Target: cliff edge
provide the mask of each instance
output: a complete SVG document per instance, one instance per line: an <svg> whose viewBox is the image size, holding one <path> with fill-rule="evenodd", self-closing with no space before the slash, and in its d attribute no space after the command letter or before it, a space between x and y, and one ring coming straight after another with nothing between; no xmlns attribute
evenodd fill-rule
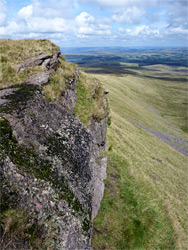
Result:
<svg viewBox="0 0 188 250"><path fill-rule="evenodd" d="M91 249L92 222L98 211L103 194L104 188L103 180L106 176L107 159L104 152L106 148L106 132L108 120L108 105L104 90L98 80L88 78L84 73L80 73L75 65L66 62L60 51L59 47L46 40L20 40L16 41L6 40L1 40L1 64L0 87L0 164L1 206L1 241L0 245L2 250L8 248L17 249L72 249Z"/></svg>

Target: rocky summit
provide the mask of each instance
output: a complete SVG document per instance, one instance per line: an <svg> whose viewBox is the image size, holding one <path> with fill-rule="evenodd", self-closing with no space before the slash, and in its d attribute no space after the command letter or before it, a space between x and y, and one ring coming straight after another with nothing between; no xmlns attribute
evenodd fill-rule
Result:
<svg viewBox="0 0 188 250"><path fill-rule="evenodd" d="M104 89L96 79L88 84L87 76L79 72L75 65L67 64L57 46L46 40L22 40L18 41L5 40L1 42L1 60L2 72L0 80L0 154L1 216L0 227L1 240L0 245L1 249L32 249L61 250L68 249L72 250L91 249L92 222L98 211L105 187L103 181L106 177L106 171L107 159L104 152L106 148L106 134L108 119L108 105ZM99 113L96 113L97 102L100 106ZM83 110L83 103L87 103L88 107ZM87 119L81 119L87 115Z"/></svg>

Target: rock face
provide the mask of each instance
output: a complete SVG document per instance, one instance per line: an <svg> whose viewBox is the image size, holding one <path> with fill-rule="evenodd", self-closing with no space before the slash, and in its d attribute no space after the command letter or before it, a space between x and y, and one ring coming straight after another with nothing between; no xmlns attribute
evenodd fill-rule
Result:
<svg viewBox="0 0 188 250"><path fill-rule="evenodd" d="M45 85L49 83L50 75L51 74L47 71L42 71L44 72L40 73L33 77L29 78L27 82L25 83L29 84L38 85L40 86L41 85Z"/></svg>
<svg viewBox="0 0 188 250"><path fill-rule="evenodd" d="M19 70L27 66L44 64L47 70L30 79L25 83L0 90L0 166L1 200L1 211L6 214L9 210L9 216L22 218L22 233L13 237L12 241L3 235L3 241L14 249L53 249L59 250L68 249L72 250L91 249L92 221L98 211L103 194L104 188L103 180L106 176L107 157L102 157L100 151L106 149L106 141L107 117L98 123L91 117L91 129L89 129L74 116L72 112L76 103L77 85L77 79L71 79L63 97L62 105L58 102L48 102L44 96L42 85L48 84L50 75L47 69L55 69L60 53L58 52L54 55L41 55L18 66Z"/></svg>
<svg viewBox="0 0 188 250"><path fill-rule="evenodd" d="M104 191L104 184L103 180L107 178L106 177L107 157L102 157L100 158L100 162L99 164L95 166L95 171L97 178L95 178L94 183L94 192L92 200L92 218L93 220L96 216L98 212L100 205L100 203L103 197ZM95 142L95 146L97 144L98 152L105 151L106 149L106 133L108 121L108 117L107 117L98 122L91 118L91 126L90 130Z"/></svg>
<svg viewBox="0 0 188 250"><path fill-rule="evenodd" d="M48 71L50 69L55 69L56 65L57 61L58 63L58 58L61 53L62 52L58 51L56 53L51 55L41 54L38 56L27 60L22 64L16 65L15 67L18 71L23 71L25 68L35 66L39 66L43 64L47 67Z"/></svg>
<svg viewBox="0 0 188 250"><path fill-rule="evenodd" d="M62 101L63 105L67 107L72 111L73 111L76 103L77 97L77 89L78 85L77 84L77 80L74 78L70 79L69 78L69 82L67 82L67 84L64 95L63 94Z"/></svg>

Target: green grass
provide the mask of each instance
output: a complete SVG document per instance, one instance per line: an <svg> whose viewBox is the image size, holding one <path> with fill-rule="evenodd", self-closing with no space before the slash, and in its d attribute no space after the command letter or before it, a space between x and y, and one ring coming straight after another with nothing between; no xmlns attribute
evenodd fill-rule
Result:
<svg viewBox="0 0 188 250"><path fill-rule="evenodd" d="M44 93L48 101L51 101L60 100L65 90L66 86L65 77L64 77L62 68L59 68L55 73L54 71L50 77L49 84L43 87Z"/></svg>
<svg viewBox="0 0 188 250"><path fill-rule="evenodd" d="M18 243L20 248L24 247L24 243L26 240L29 244L31 249L35 248L36 249L40 249L44 246L46 242L41 238L42 226L37 223L29 217L25 211L16 209L9 209L0 214L1 225L1 229L2 235L0 245L1 249L9 249L11 245L11 250L16 242L17 245Z"/></svg>
<svg viewBox="0 0 188 250"><path fill-rule="evenodd" d="M93 78L88 77L85 73L81 72L79 78L78 82L77 99L76 105L74 111L75 115L80 118L80 119L85 125L89 127L90 125L89 121L92 116L97 121L102 119L107 116L108 112L108 108L105 103L104 100L104 91L102 87L101 86L100 82Z"/></svg>
<svg viewBox="0 0 188 250"><path fill-rule="evenodd" d="M161 201L156 199L156 194L152 193L150 189L144 182L139 183L134 176L131 175L129 164L126 159L112 152L108 152L108 178L105 183L106 187L103 202L102 200L100 211L94 223L94 232L93 243L94 249L132 249L174 249L175 243L175 234L170 220Z"/></svg>
<svg viewBox="0 0 188 250"><path fill-rule="evenodd" d="M12 40L0 39L0 88L3 87L7 87L14 84L18 84L22 83L28 79L30 77L44 70L43 66L39 67L29 67L25 69L25 70L21 72L17 72L15 66L22 63L26 60L40 55L37 53L52 54L56 51L59 50L59 47L47 40Z"/></svg>
<svg viewBox="0 0 188 250"><path fill-rule="evenodd" d="M187 220L188 216L187 211L187 157L183 155L166 143L144 130L134 125L132 121L159 132L164 130L183 139L188 140L188 136L181 128L183 125L187 127L186 120L187 114L182 103L186 101L186 83L174 82L141 77L133 75L91 74L91 76L96 77L103 83L104 87L110 90L109 96L111 123L107 133L108 155L108 177L106 181L106 188L100 211L94 222L94 230L93 245L94 249L111 249L116 250L123 249L150 249L177 249L182 250L187 249ZM175 87L179 87L175 93L174 89ZM157 111L152 111L153 107Z"/></svg>

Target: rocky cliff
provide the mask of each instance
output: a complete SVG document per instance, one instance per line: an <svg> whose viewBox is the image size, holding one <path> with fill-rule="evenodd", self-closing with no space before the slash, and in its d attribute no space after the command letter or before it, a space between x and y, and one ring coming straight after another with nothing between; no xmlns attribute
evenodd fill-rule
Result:
<svg viewBox="0 0 188 250"><path fill-rule="evenodd" d="M43 41L46 45L44 54L44 44L39 41L10 41L2 40L1 65L2 71L0 95L0 164L1 206L1 249L72 249L91 249L92 221L98 211L103 194L104 188L103 180L106 176L106 170L107 160L104 154L106 146L106 133L108 117L108 106L104 91L100 83L95 80L88 86L81 81L87 76L81 76L75 66L67 64L60 52L58 47L48 41ZM9 62L6 46L11 50L11 43L19 47L32 45L32 53L27 54L24 58ZM83 92L86 93L88 106L84 112L83 108ZM85 124L81 120L87 112L87 118ZM100 104L99 113L96 112L96 104ZM35 56L29 58L30 54Z"/></svg>

